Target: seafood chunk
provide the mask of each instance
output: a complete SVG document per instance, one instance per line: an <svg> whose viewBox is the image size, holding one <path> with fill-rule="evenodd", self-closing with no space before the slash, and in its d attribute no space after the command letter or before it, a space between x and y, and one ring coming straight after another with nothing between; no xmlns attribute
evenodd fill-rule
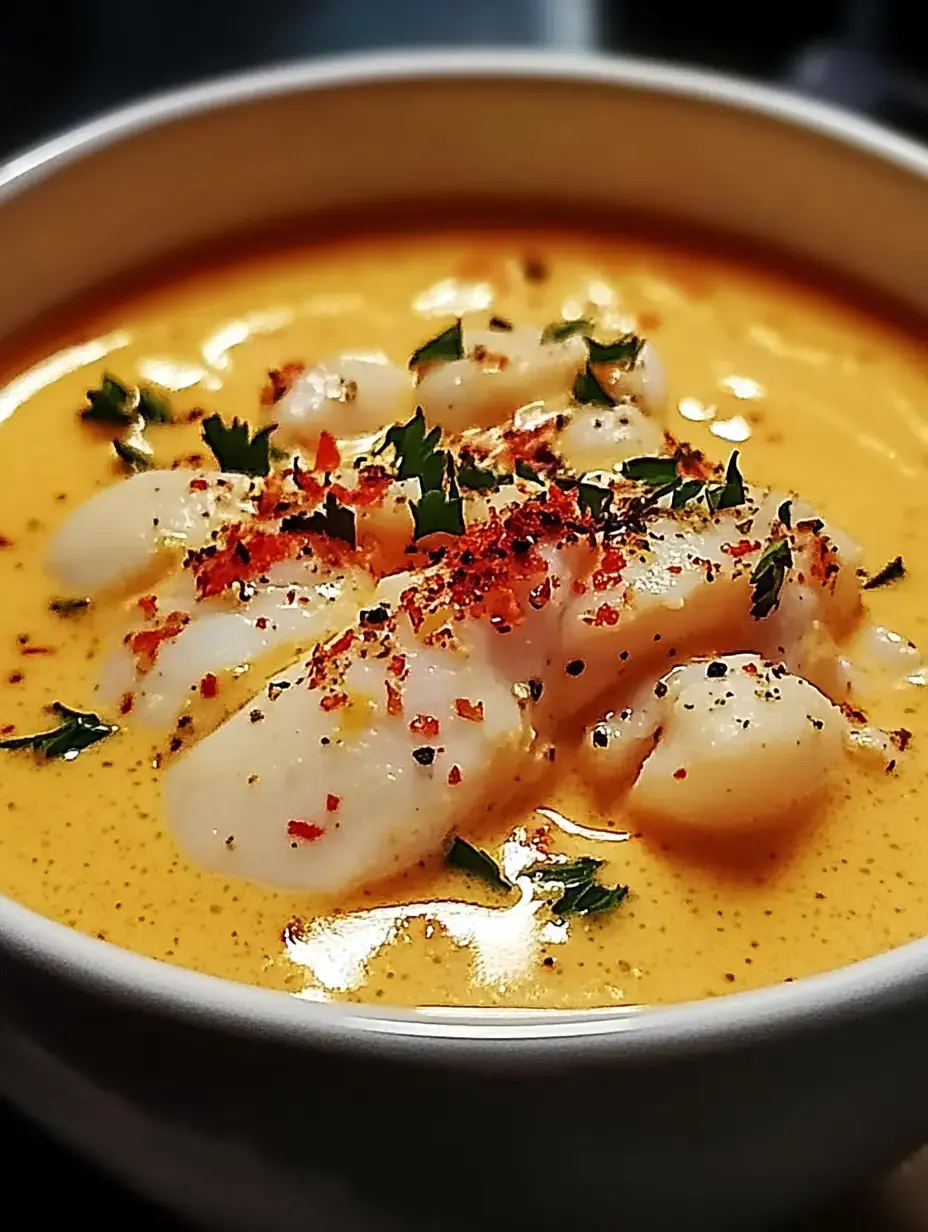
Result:
<svg viewBox="0 0 928 1232"><path fill-rule="evenodd" d="M412 379L409 373L377 353L367 355L340 355L306 368L298 377L284 397L270 410L271 419L278 425L276 440L281 444L314 449L318 446L322 432L326 431L338 438L372 435L380 431L384 425L405 418L409 412Z"/></svg>

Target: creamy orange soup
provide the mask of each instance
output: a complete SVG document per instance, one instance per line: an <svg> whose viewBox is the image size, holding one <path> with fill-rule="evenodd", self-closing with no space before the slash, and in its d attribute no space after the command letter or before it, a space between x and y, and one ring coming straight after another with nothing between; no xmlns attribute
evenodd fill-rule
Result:
<svg viewBox="0 0 928 1232"><path fill-rule="evenodd" d="M105 429L83 423L78 412L104 372L162 387L180 417L194 408L257 421L259 396L270 369L352 348L379 348L399 363L458 312L492 313L534 323L596 311L651 338L669 375L666 428L721 461L740 448L742 470L753 482L795 490L859 542L869 571L902 554L906 578L865 594L871 620L926 645L928 581L919 544L928 513L928 369L912 337L843 299L712 253L678 251L657 241L552 229L522 232L476 228L333 238L316 246L286 246L167 281L124 300L111 296L7 369L0 393L0 449L6 464L0 499L0 726L6 738L45 729L52 700L89 710L106 647L122 633L114 610L101 602L66 616L49 608L60 592L42 566L48 535L92 493L121 479ZM0 751L0 890L15 900L93 937L178 965L315 999L336 998L402 1004L564 1008L656 1003L711 996L800 978L921 937L928 893L928 826L923 799L928 762L924 687L889 689L868 716L886 729L911 729L915 738L890 772L843 762L827 801L796 834L719 849L642 831L584 786L566 747L553 774L510 811L471 819L466 838L493 855L543 828L559 853L600 857L602 881L629 885L628 900L603 915L552 917L436 859L333 902L199 870L181 853L164 818L160 792L163 741L131 724L72 760L37 761L29 752ZM159 463L207 455L196 421L150 431Z"/></svg>

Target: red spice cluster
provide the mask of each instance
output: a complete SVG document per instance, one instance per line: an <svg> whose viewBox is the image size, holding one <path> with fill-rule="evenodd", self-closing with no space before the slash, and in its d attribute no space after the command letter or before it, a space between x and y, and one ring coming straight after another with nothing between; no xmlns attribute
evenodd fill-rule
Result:
<svg viewBox="0 0 928 1232"><path fill-rule="evenodd" d="M174 611L169 614L159 626L128 635L125 640L131 652L136 657L136 667L139 674L145 674L153 667L163 644L177 636L188 623L190 618L188 614L180 611Z"/></svg>
<svg viewBox="0 0 928 1232"><path fill-rule="evenodd" d="M296 362L290 362L277 369L271 369L268 373L268 380L261 393L260 400L262 406L271 406L281 400L289 391L297 379L305 369L305 364Z"/></svg>

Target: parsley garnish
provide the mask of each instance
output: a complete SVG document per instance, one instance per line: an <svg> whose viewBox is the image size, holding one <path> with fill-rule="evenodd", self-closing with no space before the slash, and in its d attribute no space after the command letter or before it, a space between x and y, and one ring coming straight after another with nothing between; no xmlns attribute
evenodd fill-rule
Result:
<svg viewBox="0 0 928 1232"><path fill-rule="evenodd" d="M769 542L750 577L753 588L751 614L754 619L760 619L767 616L778 606L780 594L788 570L792 567L793 559L789 541L783 537Z"/></svg>
<svg viewBox="0 0 928 1232"><path fill-rule="evenodd" d="M154 464L151 454L147 453L125 440L117 438L112 443L115 454L128 470L135 474L152 469Z"/></svg>
<svg viewBox="0 0 928 1232"><path fill-rule="evenodd" d="M104 374L100 387L87 391L88 406L80 413L83 419L102 423L129 424L138 412L147 423L170 423L173 417L169 403L165 397L153 390L151 386L130 387L108 374Z"/></svg>
<svg viewBox="0 0 928 1232"><path fill-rule="evenodd" d="M490 469L483 469L474 464L458 465L456 476L460 487L475 491L496 490L500 487L512 483L512 476L508 474L497 473Z"/></svg>
<svg viewBox="0 0 928 1232"><path fill-rule="evenodd" d="M778 508L777 516L786 529L791 529L791 511L792 501L787 498Z"/></svg>
<svg viewBox="0 0 928 1232"><path fill-rule="evenodd" d="M74 710L57 701L48 710L62 720L57 728L44 732L22 737L15 737L0 741L0 749L14 750L31 749L48 760L60 758L72 761L84 749L117 732L119 727L103 722L98 715Z"/></svg>
<svg viewBox="0 0 928 1232"><path fill-rule="evenodd" d="M277 425L270 425L259 430L251 437L248 424L235 417L227 427L218 414L213 414L203 422L202 438L212 452L222 472L240 473L252 476L267 476L270 471L269 437Z"/></svg>
<svg viewBox="0 0 928 1232"><path fill-rule="evenodd" d="M281 521L281 530L285 532L310 533L321 534L346 543L353 549L356 545L356 528L354 511L341 505L331 491L326 494L323 510L318 509L311 514L302 513L291 515Z"/></svg>
<svg viewBox="0 0 928 1232"><path fill-rule="evenodd" d="M477 877L498 889L502 889L508 892L512 888L511 884L503 875L499 866L493 858L485 852L476 848L461 838L455 836L445 856L447 864Z"/></svg>
<svg viewBox="0 0 928 1232"><path fill-rule="evenodd" d="M548 864L537 866L530 870L528 875L543 891L557 887L558 896L552 904L552 910L556 915L591 914L604 911L619 905L626 897L629 891L628 886L617 885L613 887L604 886L595 879L604 861L585 855L575 860L557 864Z"/></svg>
<svg viewBox="0 0 928 1232"><path fill-rule="evenodd" d="M520 459L516 461L514 469L516 476L524 480L544 486L544 480L534 468L525 461Z"/></svg>
<svg viewBox="0 0 928 1232"><path fill-rule="evenodd" d="M626 459L621 465L621 473L624 478L651 486L660 486L678 481L677 461L674 457L651 456L643 456Z"/></svg>
<svg viewBox="0 0 928 1232"><path fill-rule="evenodd" d="M609 363L616 363L625 368L634 367L645 341L633 333L629 333L620 336L611 342L601 343L587 335L587 342L589 350L589 360L590 364Z"/></svg>
<svg viewBox="0 0 928 1232"><path fill-rule="evenodd" d="M442 452L446 460L447 480L447 492L441 487L424 491L420 502L411 502L415 530L413 539L418 540L429 534L441 532L457 535L463 534L465 529L462 500L455 477L454 461L450 453Z"/></svg>
<svg viewBox="0 0 928 1232"><path fill-rule="evenodd" d="M607 406L616 406L616 401L603 387L593 373L588 361L585 368L575 379L572 390L572 396L576 402L586 404L595 404Z"/></svg>
<svg viewBox="0 0 928 1232"><path fill-rule="evenodd" d="M559 478L554 481L557 486L566 491L576 490L578 507L581 514L588 513L595 519L603 518L607 513L612 502L613 496L611 489L605 488L587 481L567 478Z"/></svg>
<svg viewBox="0 0 928 1232"><path fill-rule="evenodd" d="M459 317L455 323L419 347L412 355L409 362L409 368L414 369L435 362L446 362L464 358L462 323Z"/></svg>
<svg viewBox="0 0 928 1232"><path fill-rule="evenodd" d="M49 604L49 609L52 613L64 617L71 617L84 612L91 606L90 598L60 598L52 600Z"/></svg>
<svg viewBox="0 0 928 1232"><path fill-rule="evenodd" d="M507 319L497 315L493 315L489 321L489 328L494 331L511 332L514 330L513 323Z"/></svg>
<svg viewBox="0 0 928 1232"><path fill-rule="evenodd" d="M422 492L441 489L445 465L445 452L437 449L441 436L441 428L437 426L426 433L424 414L420 406L412 419L405 424L394 425L388 430L383 445L377 450L378 454L391 445L394 449L397 463L397 476L398 480L418 479Z"/></svg>
<svg viewBox="0 0 928 1232"><path fill-rule="evenodd" d="M696 478L677 483L672 489L672 496L671 507L675 509L683 508L689 501L699 498L705 489L705 482Z"/></svg>
<svg viewBox="0 0 928 1232"><path fill-rule="evenodd" d="M560 342L578 334L585 334L592 326L588 318L580 318L573 320L563 320L551 323L545 327L541 335L541 343L546 344Z"/></svg>
<svg viewBox="0 0 928 1232"><path fill-rule="evenodd" d="M868 590L878 588L904 578L906 571L902 556L897 556L863 584L863 589Z"/></svg>
<svg viewBox="0 0 928 1232"><path fill-rule="evenodd" d="M724 485L714 485L706 487L706 498L711 511L736 507L744 503L745 497L744 483L738 465L739 453L736 449L731 455L726 472Z"/></svg>

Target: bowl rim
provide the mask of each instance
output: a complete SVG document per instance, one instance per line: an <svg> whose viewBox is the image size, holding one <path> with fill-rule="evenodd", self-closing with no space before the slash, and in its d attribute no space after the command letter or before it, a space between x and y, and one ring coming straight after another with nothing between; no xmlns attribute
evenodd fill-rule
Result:
<svg viewBox="0 0 928 1232"><path fill-rule="evenodd" d="M928 937L820 975L718 998L651 1008L607 1008L590 1011L500 1011L391 1008L316 1001L198 973L138 954L73 930L0 895L0 946L41 969L137 1008L243 1035L391 1056L417 1062L467 1059L475 1063L622 1060L703 1052L831 1025L853 1017L902 1006L928 990ZM622 88L721 105L780 122L875 157L928 181L928 149L863 118L816 101L726 75L646 59L588 54L480 50L389 52L319 58L240 73L157 94L79 124L0 164L0 205L70 163L173 120L288 94L453 78L564 82Z"/></svg>

